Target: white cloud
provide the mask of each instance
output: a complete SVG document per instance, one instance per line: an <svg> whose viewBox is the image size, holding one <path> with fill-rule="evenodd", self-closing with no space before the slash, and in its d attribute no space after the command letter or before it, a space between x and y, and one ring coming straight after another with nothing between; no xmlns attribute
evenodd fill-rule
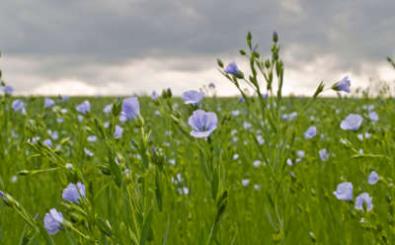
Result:
<svg viewBox="0 0 395 245"><path fill-rule="evenodd" d="M69 96L78 95L84 95L91 96L99 94L99 88L92 86L87 84L82 81L74 80L57 80L59 81L45 82L41 84L31 91L25 91L20 93L24 94L28 94L49 95L71 95Z"/></svg>
<svg viewBox="0 0 395 245"><path fill-rule="evenodd" d="M122 64L106 65L80 65L81 70L76 65L73 75L73 69L66 74L56 72L53 74L49 71L56 60L44 59L39 63L35 59L13 58L5 62L4 70L6 81L15 87L17 94L56 95L60 94L75 95L115 95L148 94L154 90L159 91L170 87L177 96L187 89L198 89L211 82L215 83L220 96L237 95L237 90L217 70L214 57L186 57L182 58L149 58L129 61ZM360 68L355 71L342 69L339 58L332 55L324 55L302 63L298 62L298 51L290 48L291 52L284 53L285 69L284 95L311 95L321 80L329 86L340 79L344 75L350 75L353 81L352 89L359 87L366 88L372 79L391 81L395 80L395 72L386 62L377 62L363 63ZM247 71L248 63L242 60L225 57L224 62L235 60L243 70ZM328 91L325 95L335 95Z"/></svg>

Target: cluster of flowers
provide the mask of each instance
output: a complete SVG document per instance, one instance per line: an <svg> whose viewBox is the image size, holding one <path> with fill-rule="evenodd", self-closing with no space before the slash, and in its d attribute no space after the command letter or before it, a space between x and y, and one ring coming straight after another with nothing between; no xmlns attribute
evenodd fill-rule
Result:
<svg viewBox="0 0 395 245"><path fill-rule="evenodd" d="M350 182L343 182L337 185L337 189L333 193L336 197L338 200L347 201L352 201L353 199L353 184ZM355 202L355 208L358 210L364 210L364 206L366 206L366 211L371 211L373 208L372 198L367 192L363 192L356 197ZM375 185L379 180L379 175L374 171L373 171L369 174L368 179L368 183L371 185Z"/></svg>
<svg viewBox="0 0 395 245"><path fill-rule="evenodd" d="M218 120L216 114L212 112L209 112L199 109L193 112L193 114L189 117L188 122L192 129L190 135L196 138L208 138L216 128ZM63 214L54 208L53 208L44 216L44 224L49 234L55 234L63 227L64 221ZM123 100L122 109L120 117L120 121L123 122L137 118L139 116L140 110L139 103L137 97L132 97ZM64 200L78 204L81 198L85 198L85 186L79 182L76 184L70 183L63 191L63 198ZM205 95L201 92L192 90L184 92L183 97L185 104L197 105L202 100ZM91 111L91 107L90 102L87 100L76 106L76 111L84 115ZM114 137L117 138L121 137L122 133L122 128L118 125L116 125L115 130ZM112 105L108 105L103 110L106 114L112 111ZM95 141L96 137L90 135L88 141ZM185 186L183 190L188 190Z"/></svg>
<svg viewBox="0 0 395 245"><path fill-rule="evenodd" d="M65 222L64 219L62 212L59 211L54 208L52 208L49 212L45 214L44 219L44 226L48 233L52 235L55 234L61 230ZM65 201L73 203L78 204L80 203L81 199L86 198L86 194L85 185L80 182L75 183L77 184L71 183L63 190L62 197Z"/></svg>
<svg viewBox="0 0 395 245"><path fill-rule="evenodd" d="M188 124L191 126L192 130L190 133L192 137L199 138L208 138L217 127L218 120L217 115L213 112L207 112L203 110L197 108L193 113L188 120ZM194 90L190 90L183 93L182 96L185 104L198 105L204 97L204 93L199 91Z"/></svg>

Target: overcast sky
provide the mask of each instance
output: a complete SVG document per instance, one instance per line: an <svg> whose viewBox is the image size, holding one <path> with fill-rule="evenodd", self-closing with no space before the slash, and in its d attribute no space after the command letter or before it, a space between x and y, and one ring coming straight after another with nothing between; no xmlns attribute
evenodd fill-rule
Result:
<svg viewBox="0 0 395 245"><path fill-rule="evenodd" d="M332 83L347 74L353 78L353 87L369 85L369 79L395 81L395 72L385 61L386 56L395 56L395 1L345 0L320 1L306 0L258 0L248 1L202 0L83 0L42 0L38 1L2 0L0 6L0 49L3 54L0 65L6 81L22 94L57 94L114 95L140 93L147 93L169 87L178 93L188 89L199 89L203 84L216 83L219 94L226 95L234 93L233 87L217 72L216 58L221 58L226 62L235 61L243 67L243 60L238 54L238 49L243 48L246 32L251 31L262 52L266 55L270 47L272 31L276 30L279 34L286 70L285 89L287 93L304 94L312 93L319 81L323 80Z"/></svg>

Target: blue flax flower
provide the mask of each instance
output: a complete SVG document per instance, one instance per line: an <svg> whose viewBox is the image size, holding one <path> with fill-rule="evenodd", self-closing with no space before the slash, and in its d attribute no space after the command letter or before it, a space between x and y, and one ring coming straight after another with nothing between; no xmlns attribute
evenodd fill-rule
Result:
<svg viewBox="0 0 395 245"><path fill-rule="evenodd" d="M114 134L114 138L117 139L121 138L123 134L123 128L118 125L115 126Z"/></svg>
<svg viewBox="0 0 395 245"><path fill-rule="evenodd" d="M155 101L159 98L159 94L155 91L152 91L151 96L152 100Z"/></svg>
<svg viewBox="0 0 395 245"><path fill-rule="evenodd" d="M339 200L348 201L352 200L353 196L353 186L351 182L343 182L339 184L338 183L336 191L332 193L336 196L336 198Z"/></svg>
<svg viewBox="0 0 395 245"><path fill-rule="evenodd" d="M60 212L59 212L54 208L47 213L46 214L44 218L44 224L46 231L47 229L48 234L53 235L57 233L62 227L63 220L63 214Z"/></svg>
<svg viewBox="0 0 395 245"><path fill-rule="evenodd" d="M43 144L48 147L52 147L52 143L51 139L47 139L43 141Z"/></svg>
<svg viewBox="0 0 395 245"><path fill-rule="evenodd" d="M360 127L362 125L363 119L361 115L357 114L349 114L341 123L340 125L341 129L346 130L353 131L357 131Z"/></svg>
<svg viewBox="0 0 395 245"><path fill-rule="evenodd" d="M327 149L325 148L320 150L319 149L319 154L321 161L326 161L328 160L330 155Z"/></svg>
<svg viewBox="0 0 395 245"><path fill-rule="evenodd" d="M218 120L216 114L212 112L206 112L202 110L198 110L194 111L192 115L189 117L188 122L191 127L192 127L191 135L196 138L206 138L217 128L217 124Z"/></svg>
<svg viewBox="0 0 395 245"><path fill-rule="evenodd" d="M355 202L355 208L358 210L364 210L364 206L365 206L367 211L371 211L373 209L373 205L371 196L368 193L364 192L357 196Z"/></svg>
<svg viewBox="0 0 395 245"><path fill-rule="evenodd" d="M372 171L369 175L368 178L368 182L370 185L374 185L378 182L379 178L379 176L376 171Z"/></svg>
<svg viewBox="0 0 395 245"><path fill-rule="evenodd" d="M44 108L50 108L54 106L55 105L55 101L53 99L49 98L45 98L44 103Z"/></svg>
<svg viewBox="0 0 395 245"><path fill-rule="evenodd" d="M26 113L25 104L22 100L18 99L12 102L12 107L15 112L18 112L24 114Z"/></svg>
<svg viewBox="0 0 395 245"><path fill-rule="evenodd" d="M311 139L317 135L317 128L315 126L311 126L305 131L304 136L304 138L307 139Z"/></svg>
<svg viewBox="0 0 395 245"><path fill-rule="evenodd" d="M193 90L188 90L190 91L185 91L182 95L182 99L184 100L185 104L190 104L195 105L197 104L203 99L204 95L202 92L197 91Z"/></svg>
<svg viewBox="0 0 395 245"><path fill-rule="evenodd" d="M14 92L14 88L12 86L8 85L6 85L3 89L3 90L6 95L10 95Z"/></svg>
<svg viewBox="0 0 395 245"><path fill-rule="evenodd" d="M238 67L235 62L232 62L230 63L225 67L224 72L231 75L238 77L242 77L243 75L243 74Z"/></svg>
<svg viewBox="0 0 395 245"><path fill-rule="evenodd" d="M350 92L351 81L348 76L346 76L332 86L332 89L336 91L342 91L347 93L351 93Z"/></svg>
<svg viewBox="0 0 395 245"><path fill-rule="evenodd" d="M79 201L80 199L85 197L86 196L85 187L81 182L76 183L78 184L71 183L63 190L62 197L64 200L75 203L79 203Z"/></svg>
<svg viewBox="0 0 395 245"><path fill-rule="evenodd" d="M85 114L89 112L90 112L91 106L89 101L86 100L80 104L76 106L76 110L81 113L84 114Z"/></svg>
<svg viewBox="0 0 395 245"><path fill-rule="evenodd" d="M139 115L140 111L140 107L139 102L137 97L131 97L123 100L121 116L121 121L125 121L134 119Z"/></svg>
<svg viewBox="0 0 395 245"><path fill-rule="evenodd" d="M369 111L369 119L373 122L377 122L379 120L379 116L378 115L375 111L371 111L370 113Z"/></svg>
<svg viewBox="0 0 395 245"><path fill-rule="evenodd" d="M95 135L90 135L87 137L87 141L91 143L93 143L97 141L97 136Z"/></svg>

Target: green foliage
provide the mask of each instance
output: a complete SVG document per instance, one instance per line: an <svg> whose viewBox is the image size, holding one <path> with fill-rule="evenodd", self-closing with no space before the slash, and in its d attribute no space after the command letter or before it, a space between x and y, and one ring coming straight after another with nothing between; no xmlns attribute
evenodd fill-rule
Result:
<svg viewBox="0 0 395 245"><path fill-rule="evenodd" d="M63 212L84 235L97 239L102 243L111 241L123 244L141 243L196 244L218 243L223 244L275 244L279 242L286 244L309 244L313 242L324 244L342 244L362 242L390 244L394 238L393 197L394 134L392 123L395 118L392 101L361 99L318 99L305 111L305 99L283 98L284 108L279 111L283 114L297 111L299 115L295 121L277 124L286 139L274 139L263 133L260 124L269 125L267 119L263 121L253 116L260 112L259 105L253 103L248 114L236 98L222 99L204 99L203 108L217 112L224 120L231 110L240 110L241 116L230 117L221 123L209 142L193 139L183 132L190 129L175 125L167 106L160 106L145 98L141 104L145 130L151 131L149 138L141 133L139 121L124 124L125 133L121 140L112 140L110 131L104 128L104 135L95 143L88 143L85 138L90 134L100 135L99 130L92 130L96 120L101 125L112 117L103 115L100 108L113 99L92 99L94 111L79 124L73 108L82 99L75 99L57 106L70 109L63 124L56 123L56 109L42 110L42 99L34 98L28 103L28 115L24 116L4 110L0 111L2 118L8 113L8 124L3 123L1 142L2 161L1 168L2 189L8 193L5 204L0 206L0 239L3 244L12 244L16 241L39 243L52 240L57 244L90 242L68 228L54 236L47 236L42 227L43 216L51 207L56 207ZM367 118L360 132L372 132L372 138L361 141L357 138L358 133L342 131L339 127L340 120L351 111L366 115L360 104L374 104L381 120L373 125ZM354 210L353 204L337 200L332 193L340 181L354 182L355 194L366 190L373 196L374 208L369 214ZM70 181L83 180L87 186L91 185L87 194L90 208L62 206L61 192ZM61 137L53 143L55 150L41 145L26 143L34 136L48 137L47 129L59 131ZM316 125L325 138L308 141L303 139L303 132L312 124ZM307 156L295 166L286 166L286 158L295 159L295 150L304 150ZM367 176L371 170L376 170L382 178L376 186L367 185ZM188 106L180 105L178 120L185 123L190 112ZM326 147L332 155L325 163L319 159L318 150ZM131 144L131 140L138 142L146 141L147 152ZM85 146L96 154L91 158L80 153ZM262 135L266 142L260 146L256 140L257 133ZM140 154L148 154L149 166L144 165ZM252 129L247 130L242 127L244 120L252 123ZM251 180L247 188L242 185L243 178ZM70 171L64 165L69 162L73 164L74 170ZM258 159L263 163L256 168L251 164ZM189 188L188 195L181 191L184 186ZM171 106L181 103L176 99L172 99ZM154 115L157 109L164 111L160 116ZM15 184L11 180L13 175L19 175ZM10 202L18 204L16 209L10 208ZM183 177L181 181L175 181L178 173ZM286 148L278 150L280 144L287 144ZM349 139L343 144L339 143L341 139ZM35 128L27 127L34 121ZM160 104L167 102L161 98Z"/></svg>

